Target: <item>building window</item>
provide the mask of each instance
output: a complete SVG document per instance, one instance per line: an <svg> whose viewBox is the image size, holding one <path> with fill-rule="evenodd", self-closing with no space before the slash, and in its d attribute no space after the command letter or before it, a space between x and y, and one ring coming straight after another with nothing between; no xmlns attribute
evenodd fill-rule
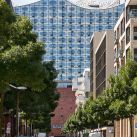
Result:
<svg viewBox="0 0 137 137"><path fill-rule="evenodd" d="M83 8L78 7L67 2L63 0L42 0L42 2L38 2L31 4L18 7L15 7L15 11L20 15L24 14L25 15L29 17L32 21L33 25L33 30L38 33L39 40L43 41L46 46L47 53L48 54L44 56L44 61L55 60L56 58L56 62L55 65L56 69L60 69L65 67L65 74L64 72L62 77L61 72L59 74L57 80L71 80L71 77L75 77L77 75L79 76L83 71L84 68L89 65L90 59L90 54L88 50L90 46L90 38L93 32L96 31L103 30L108 28L112 28L112 27L117 20L118 15L122 12L124 5L118 6L120 8L114 8L106 10L100 10L102 11L96 10L94 11ZM67 57L68 58L64 58L60 59L58 58L63 55ZM73 62L79 62L82 61L81 65L76 63L73 64ZM80 67L81 71L75 68L77 68ZM73 57L68 59L69 55ZM70 78L69 74L72 73ZM63 65L63 62L65 62L65 65ZM74 67L74 69L70 67L70 66ZM107 20L108 22L110 24L107 24ZM60 46L61 44L65 46ZM53 55L55 56L53 59ZM67 85L69 84L65 84L65 86ZM50 48L50 53L49 51Z"/></svg>
<svg viewBox="0 0 137 137"><path fill-rule="evenodd" d="M130 50L129 47L126 51L126 59L129 59L131 57L130 54Z"/></svg>
<svg viewBox="0 0 137 137"><path fill-rule="evenodd" d="M137 40L137 27L134 27L134 40Z"/></svg>
<svg viewBox="0 0 137 137"><path fill-rule="evenodd" d="M52 128L56 129L60 129L63 128L63 125L57 124L56 125L52 125Z"/></svg>
<svg viewBox="0 0 137 137"><path fill-rule="evenodd" d="M130 41L130 27L128 27L126 31L126 43L127 45Z"/></svg>
<svg viewBox="0 0 137 137"><path fill-rule="evenodd" d="M123 19L121 23L121 36L125 31L125 19Z"/></svg>
<svg viewBox="0 0 137 137"><path fill-rule="evenodd" d="M134 27L134 32L137 32L137 27Z"/></svg>
<svg viewBox="0 0 137 137"><path fill-rule="evenodd" d="M134 60L137 61L137 48L135 48L134 51Z"/></svg>

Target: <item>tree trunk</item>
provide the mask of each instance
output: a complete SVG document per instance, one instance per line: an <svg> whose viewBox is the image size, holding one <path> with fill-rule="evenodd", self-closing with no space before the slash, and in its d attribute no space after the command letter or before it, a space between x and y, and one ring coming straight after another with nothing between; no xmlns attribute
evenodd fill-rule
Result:
<svg viewBox="0 0 137 137"><path fill-rule="evenodd" d="M32 136L32 115L30 113L30 137Z"/></svg>
<svg viewBox="0 0 137 137"><path fill-rule="evenodd" d="M0 96L0 137L2 137L2 133L3 123L3 103L4 99L4 95L3 92Z"/></svg>
<svg viewBox="0 0 137 137"><path fill-rule="evenodd" d="M129 119L130 123L130 137L133 137L133 129L132 122L133 118L132 115Z"/></svg>
<svg viewBox="0 0 137 137"><path fill-rule="evenodd" d="M20 92L16 91L16 136L19 136L19 93Z"/></svg>
<svg viewBox="0 0 137 137"><path fill-rule="evenodd" d="M113 120L114 130L114 137L115 137L115 120Z"/></svg>
<svg viewBox="0 0 137 137"><path fill-rule="evenodd" d="M25 132L26 136L28 135L27 132L28 132L27 129L28 124L27 123L27 115L26 117L26 128L25 126L26 129L25 130L26 134Z"/></svg>

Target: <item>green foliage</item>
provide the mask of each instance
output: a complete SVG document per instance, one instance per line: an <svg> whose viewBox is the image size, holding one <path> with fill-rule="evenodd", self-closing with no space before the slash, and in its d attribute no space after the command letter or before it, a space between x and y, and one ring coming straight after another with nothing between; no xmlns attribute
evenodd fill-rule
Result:
<svg viewBox="0 0 137 137"><path fill-rule="evenodd" d="M46 73L44 81L45 85L45 89L40 92L32 92L31 89L25 90L27 91L20 92L20 111L24 112L25 115L24 118L27 116L29 120L31 118L33 121L34 127L42 130L43 129L47 132L51 131L50 130L50 122L51 118L50 113L53 112L57 105L57 102L59 98L59 94L56 91L56 84L55 80L57 76L57 73L54 67L54 63L52 62L44 62L44 70ZM5 100L4 104L7 109L16 109L16 102L15 100L16 96L16 92L11 90L5 94Z"/></svg>
<svg viewBox="0 0 137 137"><path fill-rule="evenodd" d="M15 109L15 104L16 104L15 100L16 94L14 90L9 88L9 84L12 84L16 86L24 86L28 89L20 94L20 110L24 112L27 117L31 117L31 113L35 113L37 117L33 117L34 123L43 128L48 131L50 127L49 122L50 124L50 113L54 110L57 105L57 101L60 96L55 92L56 88L56 83L54 80L56 79L57 75L53 62L42 62L42 58L45 53L45 48L43 43L37 41L37 36L32 30L32 25L27 17L16 16L13 12L3 0L0 0L0 94L5 95L4 105L8 109ZM0 107L0 113L4 108ZM4 103L3 102L0 102L0 106ZM0 120L2 119L1 117L2 113L0 115ZM1 128L1 121L0 123L0 130ZM1 137L1 129L0 131L0 137Z"/></svg>
<svg viewBox="0 0 137 137"><path fill-rule="evenodd" d="M125 107L126 109L126 105L125 101L119 100L118 99L113 102L111 102L111 106L110 104L109 108L111 112L112 113L113 113L115 117L114 118L114 119L118 119L123 118L122 115L124 114L125 115L126 114Z"/></svg>
<svg viewBox="0 0 137 137"><path fill-rule="evenodd" d="M66 122L64 125L63 132L65 133L72 132L77 130L77 126L76 128L77 124L77 123L75 119L75 114L74 114L71 116L70 117Z"/></svg>
<svg viewBox="0 0 137 137"><path fill-rule="evenodd" d="M8 47L9 47L8 41L10 36L10 33L9 32L11 28L11 24L15 21L15 16L14 14L5 2L2 1L4 0L0 0L0 52L4 49Z"/></svg>
<svg viewBox="0 0 137 137"><path fill-rule="evenodd" d="M128 61L127 61L126 65L122 67L118 74L119 75L114 76L112 75L109 79L110 86L104 90L102 94L95 100L89 99L86 103L83 108L78 109L76 113L74 114L73 123L75 123L75 125L80 121L80 126L82 126L78 129L90 128L96 128L93 126L88 126L91 125L96 125L99 123L102 125L106 125L110 123L114 123L114 120L117 120L121 118L130 118L136 114L137 114L137 62L131 61L132 60ZM72 116L67 122L65 126L65 130L69 132L69 130L72 131L72 128L69 128L69 125L72 124ZM78 127L73 125L73 130L77 129L77 128Z"/></svg>
<svg viewBox="0 0 137 137"><path fill-rule="evenodd" d="M6 3L1 0L0 1L0 21L1 19L0 26L0 67L0 86L1 92L5 89L7 89L9 83L16 83L16 85L21 85L32 88L34 90L40 90L44 89L44 85L43 81L44 77L44 70L42 62L42 56L43 56L45 52L43 44L39 42L37 42L37 36L32 31L32 25L29 20L25 17L16 16L6 4Z"/></svg>
<svg viewBox="0 0 137 137"><path fill-rule="evenodd" d="M83 130L87 128L92 128L96 126L96 125L93 119L92 115L93 113L91 112L93 112L91 108L93 105L93 100L91 99L89 99L84 106L84 108L83 108L80 106L77 110L66 122L64 126L63 131L65 133L74 132Z"/></svg>

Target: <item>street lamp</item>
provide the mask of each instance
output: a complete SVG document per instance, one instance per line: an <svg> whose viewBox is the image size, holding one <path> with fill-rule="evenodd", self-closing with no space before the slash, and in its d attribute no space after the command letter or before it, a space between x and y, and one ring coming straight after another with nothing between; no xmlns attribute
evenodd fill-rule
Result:
<svg viewBox="0 0 137 137"><path fill-rule="evenodd" d="M27 88L22 86L18 87L15 86L11 84L9 84L10 87L16 91L16 136L19 136L19 91L23 91L27 89Z"/></svg>

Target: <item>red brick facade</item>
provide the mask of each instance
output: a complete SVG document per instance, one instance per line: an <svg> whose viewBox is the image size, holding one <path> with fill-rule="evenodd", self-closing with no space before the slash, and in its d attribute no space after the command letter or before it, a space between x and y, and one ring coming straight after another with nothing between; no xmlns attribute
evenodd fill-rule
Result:
<svg viewBox="0 0 137 137"><path fill-rule="evenodd" d="M74 113L76 105L75 107L75 92L72 91L72 88L63 88L56 90L60 93L60 97L57 108L56 107L55 111L52 113L56 115L52 118L51 123L51 131L50 135L53 136L61 136L61 128L64 124L65 122L72 113Z"/></svg>

